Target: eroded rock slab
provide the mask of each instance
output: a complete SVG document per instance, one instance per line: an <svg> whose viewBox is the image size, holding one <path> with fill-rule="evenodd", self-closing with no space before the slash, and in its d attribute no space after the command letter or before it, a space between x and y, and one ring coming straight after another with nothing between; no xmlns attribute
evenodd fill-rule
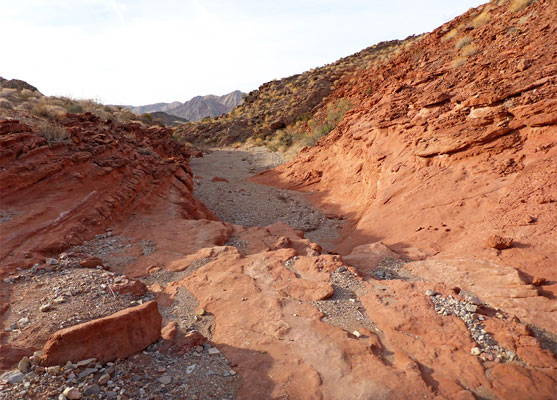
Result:
<svg viewBox="0 0 557 400"><path fill-rule="evenodd" d="M142 350L154 342L160 337L161 331L162 318L158 310L157 302L152 301L141 305L123 310L107 317L91 321L58 331L49 338L44 347L41 363L46 366L62 365L69 361L77 361L91 358L95 358L100 362L112 361L118 358L125 358Z"/></svg>

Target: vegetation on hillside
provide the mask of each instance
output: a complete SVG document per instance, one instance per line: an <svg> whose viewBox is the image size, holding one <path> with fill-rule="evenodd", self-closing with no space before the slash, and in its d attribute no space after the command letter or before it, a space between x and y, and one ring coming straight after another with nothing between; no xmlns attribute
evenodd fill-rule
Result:
<svg viewBox="0 0 557 400"><path fill-rule="evenodd" d="M182 140L199 145L240 145L244 144L265 145L274 150L295 153L305 146L310 146L334 129L342 117L352 106L348 99L329 103L327 98L333 91L341 78L378 63L385 62L418 39L418 37L410 37L401 41L383 42L333 63L282 79L265 83L260 88L249 93L242 104L229 113L216 118L183 124L176 128L176 136Z"/></svg>

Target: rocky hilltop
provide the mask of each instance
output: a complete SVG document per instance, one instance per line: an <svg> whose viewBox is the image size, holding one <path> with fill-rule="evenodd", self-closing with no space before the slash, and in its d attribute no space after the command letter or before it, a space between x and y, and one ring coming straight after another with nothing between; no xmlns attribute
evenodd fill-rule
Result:
<svg viewBox="0 0 557 400"><path fill-rule="evenodd" d="M62 99L44 99L27 87L4 88L0 125L0 370L0 398L301 399L555 399L557 383L557 164L557 4L552 0L524 1L495 1L468 12L427 35L387 48L384 59L350 67L324 87L305 122L329 124L315 145L304 148L291 162L261 147L217 148L201 153L175 139L205 131L210 142L231 142L255 132L245 111L256 106L248 99L236 114L201 124L185 124L174 130L123 119L122 110L107 108L70 113L75 105ZM282 135L291 122L288 109L283 128L269 128L269 135Z"/></svg>
<svg viewBox="0 0 557 400"><path fill-rule="evenodd" d="M216 117L228 113L243 102L243 93L237 90L225 95L219 96L211 95L201 96L197 96L183 103L179 102L165 103L159 103L137 107L131 106L125 106L136 114L141 114L157 112L162 112L182 118L188 121L199 121L207 117Z"/></svg>

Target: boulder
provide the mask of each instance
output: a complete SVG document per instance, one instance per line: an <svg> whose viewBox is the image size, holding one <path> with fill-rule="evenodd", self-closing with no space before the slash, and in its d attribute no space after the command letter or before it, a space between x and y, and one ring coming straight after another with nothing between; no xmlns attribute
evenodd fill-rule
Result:
<svg viewBox="0 0 557 400"><path fill-rule="evenodd" d="M62 365L70 360L74 361L92 358L96 358L98 362L103 363L126 357L142 350L154 342L160 337L161 331L162 318L158 310L158 305L155 300L141 305L123 310L109 316L60 330L51 335L44 346L41 364L45 366Z"/></svg>

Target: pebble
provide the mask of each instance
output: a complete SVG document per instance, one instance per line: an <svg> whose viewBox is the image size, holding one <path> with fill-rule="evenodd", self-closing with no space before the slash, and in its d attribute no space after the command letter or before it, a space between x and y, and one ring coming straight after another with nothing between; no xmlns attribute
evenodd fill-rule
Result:
<svg viewBox="0 0 557 400"><path fill-rule="evenodd" d="M473 347L471 350L471 354L475 356L479 356L481 353L481 349L478 347Z"/></svg>
<svg viewBox="0 0 557 400"><path fill-rule="evenodd" d="M208 349L208 354L211 355L215 355L220 354L220 352L217 348L213 347Z"/></svg>
<svg viewBox="0 0 557 400"><path fill-rule="evenodd" d="M88 368L78 374L78 378L82 379L83 378L88 376L98 371L98 369L96 368Z"/></svg>
<svg viewBox="0 0 557 400"><path fill-rule="evenodd" d="M103 385L107 383L110 379L110 376L107 372L99 377L98 382L101 385Z"/></svg>
<svg viewBox="0 0 557 400"><path fill-rule="evenodd" d="M5 381L10 384L17 383L22 381L25 375L20 371L18 370L13 370L15 371L10 371L5 373L0 377L0 381Z"/></svg>
<svg viewBox="0 0 557 400"><path fill-rule="evenodd" d="M84 390L84 394L88 396L91 395L95 395L100 393L101 392L101 388L96 384L91 384L93 385L88 385Z"/></svg>
<svg viewBox="0 0 557 400"><path fill-rule="evenodd" d="M159 382L166 385L171 383L172 379L169 375L164 375L159 378Z"/></svg>
<svg viewBox="0 0 557 400"><path fill-rule="evenodd" d="M22 372L23 373L27 373L31 365L31 363L28 357L25 356L19 361L18 366L18 370Z"/></svg>
<svg viewBox="0 0 557 400"><path fill-rule="evenodd" d="M92 358L88 359L82 360L76 363L76 367L78 368L88 366L96 362L97 361L96 358Z"/></svg>
<svg viewBox="0 0 557 400"><path fill-rule="evenodd" d="M29 318L25 317L21 318L18 322L18 323L20 326L24 326L28 324L30 322Z"/></svg>
<svg viewBox="0 0 557 400"><path fill-rule="evenodd" d="M203 316L205 314L205 310L202 308L198 310L194 313L198 316Z"/></svg>
<svg viewBox="0 0 557 400"><path fill-rule="evenodd" d="M186 368L186 374L190 375L191 374L192 374L196 366L196 364L193 364L187 367Z"/></svg>
<svg viewBox="0 0 557 400"><path fill-rule="evenodd" d="M52 375L56 375L60 373L60 366L49 366L51 367L46 367L45 370L48 373Z"/></svg>
<svg viewBox="0 0 557 400"><path fill-rule="evenodd" d="M436 294L436 292L430 289L427 289L425 293L428 296L435 296Z"/></svg>
<svg viewBox="0 0 557 400"><path fill-rule="evenodd" d="M48 304L41 305L39 309L40 312L46 312L50 310L51 310L52 307L50 303L46 303Z"/></svg>
<svg viewBox="0 0 557 400"><path fill-rule="evenodd" d="M81 392L77 389L74 387L68 387L63 391L63 395L68 399L71 400L80 399L82 396Z"/></svg>
<svg viewBox="0 0 557 400"><path fill-rule="evenodd" d="M339 267L338 267L336 271L337 273L341 273L347 270L345 266L341 266Z"/></svg>
<svg viewBox="0 0 557 400"><path fill-rule="evenodd" d="M58 263L59 263L57 259L51 258L47 258L45 262L47 263L45 264L52 265L58 265Z"/></svg>
<svg viewBox="0 0 557 400"><path fill-rule="evenodd" d="M467 304L466 303L465 308L468 312L475 313L477 310L477 306L473 304Z"/></svg>
<svg viewBox="0 0 557 400"><path fill-rule="evenodd" d="M356 330L351 333L358 338L359 338L363 335L358 331Z"/></svg>

